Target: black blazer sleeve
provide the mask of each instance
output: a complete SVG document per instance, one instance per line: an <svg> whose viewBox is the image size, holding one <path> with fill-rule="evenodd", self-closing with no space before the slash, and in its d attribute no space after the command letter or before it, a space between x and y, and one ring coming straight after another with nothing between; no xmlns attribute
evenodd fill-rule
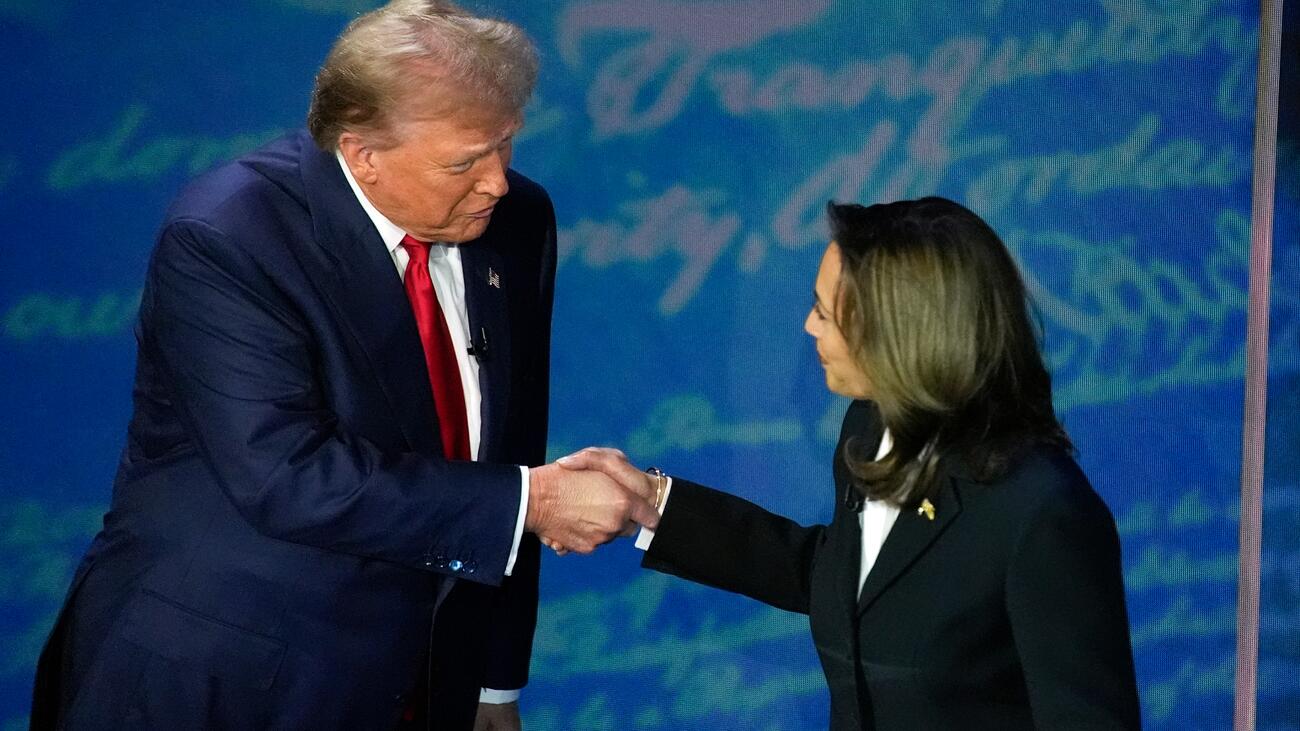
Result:
<svg viewBox="0 0 1300 731"><path fill-rule="evenodd" d="M814 566L827 540L827 525L804 527L743 499L674 476L670 497L653 541L643 561L642 566L747 596L779 608L809 614L810 594ZM881 425L876 407L869 401L854 401L847 409L834 455L835 521L852 520L840 492L853 489L843 455L847 449L874 448L881 438Z"/></svg>
<svg viewBox="0 0 1300 731"><path fill-rule="evenodd" d="M782 609L807 614L809 610L810 584L814 559L825 534L824 526L803 527L786 518L771 513L745 500L674 476L670 497L652 543L642 562L642 566L725 590L742 594Z"/></svg>
<svg viewBox="0 0 1300 731"><path fill-rule="evenodd" d="M1077 489L1044 490L1043 498L1026 521L1012 553L1006 578L1006 603L1016 649L1022 665L1034 724L1040 728L1140 728L1140 715L1121 575L1119 538L1110 512L1094 491L1081 484Z"/></svg>

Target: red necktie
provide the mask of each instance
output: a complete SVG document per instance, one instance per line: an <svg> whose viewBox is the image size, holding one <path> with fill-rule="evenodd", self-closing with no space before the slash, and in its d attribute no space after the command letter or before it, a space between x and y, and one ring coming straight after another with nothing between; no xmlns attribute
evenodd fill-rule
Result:
<svg viewBox="0 0 1300 731"><path fill-rule="evenodd" d="M465 398L458 363L448 327L433 286L428 267L430 244L406 235L401 244L410 256L404 279L404 286L414 314L422 344L441 432L444 454L448 460L470 460L470 445Z"/></svg>

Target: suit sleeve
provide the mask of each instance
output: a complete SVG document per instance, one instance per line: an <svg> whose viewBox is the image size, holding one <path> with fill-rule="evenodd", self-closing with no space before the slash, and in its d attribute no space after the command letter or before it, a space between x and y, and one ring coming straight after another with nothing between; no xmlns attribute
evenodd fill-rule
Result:
<svg viewBox="0 0 1300 731"><path fill-rule="evenodd" d="M1035 725L1041 728L1140 729L1140 714L1121 571L1119 538L1109 509L1085 483L1070 491L1045 490L1044 498L1025 525L1009 566L1006 598L1015 644L1022 664Z"/></svg>
<svg viewBox="0 0 1300 731"><path fill-rule="evenodd" d="M517 466L448 461L420 453L385 453L365 439L342 428L316 373L323 354L315 352L314 339L290 300L248 254L218 230L200 221L181 219L165 227L152 260L141 308L141 346L157 357L171 385L171 403L224 493L254 529L272 538L393 562L490 584L500 583L512 543L521 488ZM462 556L473 562L472 571L452 560Z"/></svg>
<svg viewBox="0 0 1300 731"><path fill-rule="evenodd" d="M532 643L536 625L539 589L540 543L535 535L526 532L522 537L513 573L505 579L492 604L492 625L494 629L489 639L484 687L501 690L521 689L527 683ZM545 463L548 423L550 344L554 285L556 270L556 229L554 213L548 197L539 189L545 232L536 269L536 305L528 311L533 319L526 329L529 333L529 363L523 388L519 396L525 403L519 412L526 416L518 423L520 442L530 444L532 452L524 457L530 467Z"/></svg>
<svg viewBox="0 0 1300 731"><path fill-rule="evenodd" d="M651 544L642 562L644 567L750 597L785 610L807 614L809 610L811 579L814 561L824 535L824 526L804 527L740 498L674 476L672 493Z"/></svg>

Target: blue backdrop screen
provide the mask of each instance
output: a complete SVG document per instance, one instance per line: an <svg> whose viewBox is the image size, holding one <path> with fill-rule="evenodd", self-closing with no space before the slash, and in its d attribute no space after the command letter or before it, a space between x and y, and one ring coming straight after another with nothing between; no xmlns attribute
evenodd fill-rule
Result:
<svg viewBox="0 0 1300 731"><path fill-rule="evenodd" d="M829 394L802 323L826 233L821 212L827 199L865 203L937 193L966 203L998 229L1023 265L1043 318L1058 410L1079 448L1082 464L1118 519L1145 724L1152 729L1228 728L1233 692L1241 427L1258 9L1244 0L977 1L948 3L757 0L580 0L472 5L525 26L542 51L543 71L514 165L551 191L560 224L550 451L553 457L592 443L622 446L633 458L731 491L809 524L831 516L830 455L846 401ZM219 4L0 0L0 67L6 71L0 147L0 411L0 730L24 726L34 661L80 554L100 524L128 416L134 349L131 332L145 264L164 207L193 175L302 124L314 71L347 19L377 4L363 0L238 0ZM528 729L796 729L824 727L828 698L804 618L636 568L640 554L623 542L588 557L546 558L532 681L524 698ZM1300 493L1294 471L1270 471L1266 548L1260 728L1297 729L1297 545ZM1300 299L1294 274L1273 290L1271 378L1296 393ZM1279 224L1278 271L1300 272L1293 227ZM1293 441L1274 440L1269 457L1300 465ZM1278 187L1294 201L1294 174Z"/></svg>

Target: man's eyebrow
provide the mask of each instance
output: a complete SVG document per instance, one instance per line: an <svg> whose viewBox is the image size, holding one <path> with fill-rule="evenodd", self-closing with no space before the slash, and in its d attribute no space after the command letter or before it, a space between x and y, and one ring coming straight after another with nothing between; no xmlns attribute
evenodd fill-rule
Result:
<svg viewBox="0 0 1300 731"><path fill-rule="evenodd" d="M511 141L518 131L516 128L509 133L493 140L466 148L462 159L467 160L475 160L485 155L508 141Z"/></svg>

